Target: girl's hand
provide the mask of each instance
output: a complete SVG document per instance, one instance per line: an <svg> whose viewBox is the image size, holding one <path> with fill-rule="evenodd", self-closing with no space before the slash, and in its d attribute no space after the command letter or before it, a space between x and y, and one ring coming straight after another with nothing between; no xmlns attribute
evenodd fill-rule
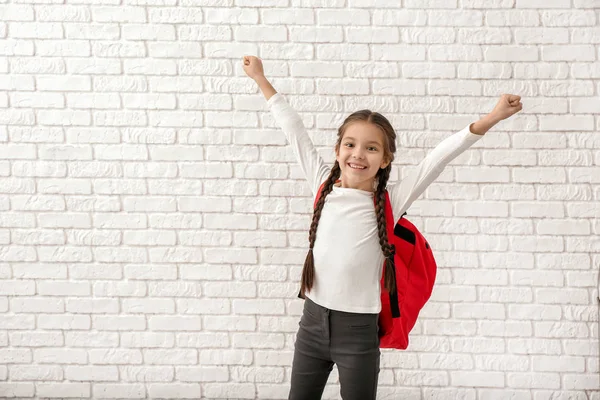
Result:
<svg viewBox="0 0 600 400"><path fill-rule="evenodd" d="M493 119L500 121L508 118L522 110L523 105L520 101L521 97L516 95L508 94L503 94L495 107L490 114Z"/></svg>
<svg viewBox="0 0 600 400"><path fill-rule="evenodd" d="M517 95L507 94L503 94L497 104L491 112L476 122L469 126L470 131L475 134L483 135L490 129L500 121L508 118L522 110L523 106L520 101L521 97Z"/></svg>
<svg viewBox="0 0 600 400"><path fill-rule="evenodd" d="M256 81L261 78L264 78L264 72L262 62L258 57L252 56L244 56L242 65L245 72L249 77Z"/></svg>

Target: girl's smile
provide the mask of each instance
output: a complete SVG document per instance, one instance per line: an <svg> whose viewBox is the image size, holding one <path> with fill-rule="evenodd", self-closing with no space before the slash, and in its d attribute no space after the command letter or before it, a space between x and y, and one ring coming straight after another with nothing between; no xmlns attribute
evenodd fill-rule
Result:
<svg viewBox="0 0 600 400"><path fill-rule="evenodd" d="M352 169L359 170L364 170L368 167L365 166L362 166L354 163L350 163L348 164Z"/></svg>

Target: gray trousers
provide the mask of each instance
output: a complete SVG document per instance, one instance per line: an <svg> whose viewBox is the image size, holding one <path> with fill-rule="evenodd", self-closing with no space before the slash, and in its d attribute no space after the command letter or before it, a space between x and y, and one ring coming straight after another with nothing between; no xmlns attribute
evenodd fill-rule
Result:
<svg viewBox="0 0 600 400"><path fill-rule="evenodd" d="M325 308L306 298L295 344L289 400L320 400L334 363L337 365L341 390L342 400L376 400L377 385L380 368L380 356L378 330L378 314L362 314L337 311Z"/></svg>

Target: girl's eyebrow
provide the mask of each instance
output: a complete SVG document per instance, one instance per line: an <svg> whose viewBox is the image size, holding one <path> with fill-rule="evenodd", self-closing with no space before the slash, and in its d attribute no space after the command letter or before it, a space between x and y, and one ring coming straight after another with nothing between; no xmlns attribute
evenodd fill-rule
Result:
<svg viewBox="0 0 600 400"><path fill-rule="evenodd" d="M367 144L371 144L373 143L378 145L380 146L382 145L378 142L373 140L368 142L367 143ZM347 136L347 137L344 138L346 139L355 140L357 140L352 137L348 136Z"/></svg>

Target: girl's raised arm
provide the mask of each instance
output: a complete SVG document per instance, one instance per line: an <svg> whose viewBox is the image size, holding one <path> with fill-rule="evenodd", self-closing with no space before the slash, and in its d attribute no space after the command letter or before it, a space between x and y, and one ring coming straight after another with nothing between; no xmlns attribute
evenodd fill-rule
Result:
<svg viewBox="0 0 600 400"><path fill-rule="evenodd" d="M253 56L244 56L243 61L243 68L246 74L258 84L267 102L275 121L285 134L294 151L296 157L314 195L316 194L320 185L329 175L330 169L325 163L319 154L308 134L300 115L287 102L281 94L277 92L265 77L261 60Z"/></svg>
<svg viewBox="0 0 600 400"><path fill-rule="evenodd" d="M397 184L388 185L395 221L399 218L408 208L442 172L449 163L473 145L476 141L480 140L487 131L500 121L508 118L522 110L521 96L505 94L499 100L492 112L439 143L419 164L419 165Z"/></svg>
<svg viewBox="0 0 600 400"><path fill-rule="evenodd" d="M264 71L261 60L254 56L244 56L243 61L243 68L246 74L256 82L261 90L264 96L267 101L274 95L277 93L276 91L264 75Z"/></svg>

